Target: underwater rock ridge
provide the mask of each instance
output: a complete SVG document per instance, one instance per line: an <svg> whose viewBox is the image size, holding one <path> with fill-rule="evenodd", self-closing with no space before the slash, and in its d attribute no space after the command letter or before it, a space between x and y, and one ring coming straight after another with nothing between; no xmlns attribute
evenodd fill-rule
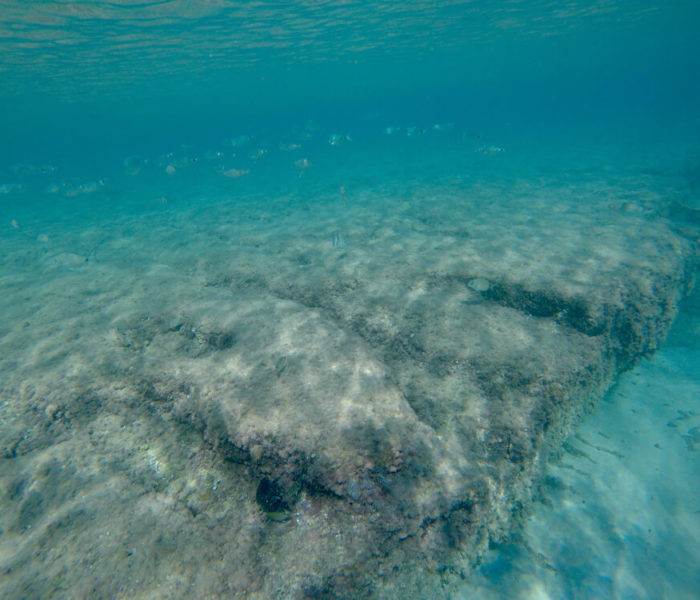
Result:
<svg viewBox="0 0 700 600"><path fill-rule="evenodd" d="M100 296L100 280L75 294L97 300L76 318L72 306L48 337L44 327L7 329L6 380L2 384L2 442L11 508L2 518L3 543L19 549L7 563L5 590L42 597L90 585L94 596L156 597L167 581L172 596L226 598L394 598L399 597L450 598L492 542L508 538L524 519L549 459L559 453L578 418L592 409L619 374L659 348L698 266L698 244L676 236L661 223L642 231L633 242L610 233L614 251L602 245L579 262L563 259L556 239L556 262L542 266L538 255L492 252L474 227L469 236L450 237L408 233L376 259L376 248L356 246L357 232L349 233L342 256L330 246L326 256L311 247L286 253L287 236L276 246L261 234L231 260L207 259L187 274L159 264L152 277ZM72 550L59 556L53 549L63 544ZM405 248L424 247L409 256Z"/></svg>

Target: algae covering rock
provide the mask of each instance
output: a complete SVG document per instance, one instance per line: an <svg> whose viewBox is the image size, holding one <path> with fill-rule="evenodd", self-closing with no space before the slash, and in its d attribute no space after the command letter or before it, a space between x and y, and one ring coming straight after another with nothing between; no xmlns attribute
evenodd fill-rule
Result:
<svg viewBox="0 0 700 600"><path fill-rule="evenodd" d="M211 236L198 225L187 232L202 249L197 262L163 251L155 262L119 261L105 242L102 263L76 273L64 293L91 310L77 311L43 302L61 284L48 278L5 289L8 305L31 289L36 300L31 324L6 331L2 391L5 501L16 507L2 514L5 595L264 598L370 598L421 597L447 598L489 545L514 530L526 510L547 459L559 449L575 420L599 399L618 373L659 347L698 263L697 240L675 231L670 222L618 215L614 231L596 206L573 205L564 230L559 213L531 219L531 201L483 210L476 220L471 209L443 216L449 194L432 193L423 200L428 219L416 219L391 197L385 199L386 214L367 225L374 198L345 219L342 255L332 242L338 215L319 215L311 226L300 213L293 245L287 224L258 225L260 206L251 207L252 227L237 213L223 244L211 248ZM231 221L224 207L212 216L212 227ZM317 228L328 231L326 247L319 249ZM133 264L149 265L135 283Z"/></svg>

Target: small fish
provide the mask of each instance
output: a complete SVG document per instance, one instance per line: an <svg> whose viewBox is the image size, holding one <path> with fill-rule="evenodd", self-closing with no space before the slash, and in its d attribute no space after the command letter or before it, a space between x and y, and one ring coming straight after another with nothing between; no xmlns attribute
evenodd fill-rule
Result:
<svg viewBox="0 0 700 600"><path fill-rule="evenodd" d="M332 146L336 146L342 143L352 141L351 137L347 135L337 134L332 134L329 138L328 143Z"/></svg>
<svg viewBox="0 0 700 600"><path fill-rule="evenodd" d="M65 183L51 183L46 187L44 191L47 193L53 193L51 194L57 193L62 190L65 186Z"/></svg>
<svg viewBox="0 0 700 600"><path fill-rule="evenodd" d="M412 126L413 127L407 127L406 134L407 132L407 136L412 137L412 136L425 134L425 129L420 128Z"/></svg>
<svg viewBox="0 0 700 600"><path fill-rule="evenodd" d="M232 168L221 172L223 175L229 178L238 178L249 173L249 170L240 169Z"/></svg>
<svg viewBox="0 0 700 600"><path fill-rule="evenodd" d="M399 127L393 126L389 126L384 129L384 133L387 135L393 135L399 132L400 132L401 128Z"/></svg>
<svg viewBox="0 0 700 600"><path fill-rule="evenodd" d="M490 155L502 153L504 152L504 149L501 147L491 145L489 146L482 146L476 150L479 153L486 155Z"/></svg>
<svg viewBox="0 0 700 600"><path fill-rule="evenodd" d="M23 189L23 185L16 183L7 183L5 184L0 184L0 193L6 194Z"/></svg>
<svg viewBox="0 0 700 600"><path fill-rule="evenodd" d="M87 257L79 254L67 252L62 252L48 257L44 260L48 266L55 268L63 269L69 271L73 271L84 266L89 263L92 257L92 252Z"/></svg>
<svg viewBox="0 0 700 600"><path fill-rule="evenodd" d="M21 228L17 220L16 219L12 219L11 221L11 225L14 229L18 231L18 233L28 238L32 239L33 236L32 236L23 230Z"/></svg>
<svg viewBox="0 0 700 600"><path fill-rule="evenodd" d="M92 193L98 190L101 185L105 185L101 180L97 182L88 182L81 184L78 188L81 193Z"/></svg>
<svg viewBox="0 0 700 600"><path fill-rule="evenodd" d="M168 164L165 169L166 174L170 175L174 175L175 174L177 169L171 164Z"/></svg>
<svg viewBox="0 0 700 600"><path fill-rule="evenodd" d="M301 144L291 143L281 143L279 147L280 150L286 152L292 151L301 148Z"/></svg>
<svg viewBox="0 0 700 600"><path fill-rule="evenodd" d="M296 160L294 164L298 167L304 169L308 168L313 164L306 158L301 158L303 159Z"/></svg>
<svg viewBox="0 0 700 600"><path fill-rule="evenodd" d="M190 166L197 163L198 159L196 157L192 158L186 156L182 156L174 160L171 160L169 164L170 164L176 168L182 168Z"/></svg>
<svg viewBox="0 0 700 600"><path fill-rule="evenodd" d="M97 182L87 182L83 183L70 187L66 189L64 195L67 197L75 197L81 194L88 194L96 192L100 187L104 185L104 180L100 180Z"/></svg>
<svg viewBox="0 0 700 600"><path fill-rule="evenodd" d="M336 248L340 249L344 249L345 247L345 241L343 236L341 232L339 231L334 231L333 234L333 246Z"/></svg>

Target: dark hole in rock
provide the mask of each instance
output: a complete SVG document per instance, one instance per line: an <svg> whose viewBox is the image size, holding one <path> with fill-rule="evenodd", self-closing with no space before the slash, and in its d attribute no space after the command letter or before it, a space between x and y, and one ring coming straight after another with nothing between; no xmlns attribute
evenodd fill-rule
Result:
<svg viewBox="0 0 700 600"><path fill-rule="evenodd" d="M256 501L266 513L280 513L289 511L290 507L284 497L285 493L281 485L275 481L265 477L259 483L256 493Z"/></svg>

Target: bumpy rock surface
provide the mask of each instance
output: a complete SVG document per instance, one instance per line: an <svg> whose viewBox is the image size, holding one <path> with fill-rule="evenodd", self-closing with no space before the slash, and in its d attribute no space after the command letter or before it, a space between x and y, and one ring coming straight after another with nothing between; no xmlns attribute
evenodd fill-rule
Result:
<svg viewBox="0 0 700 600"><path fill-rule="evenodd" d="M420 206L383 197L379 216L374 190L359 194L351 215L329 210L307 225L302 209L292 238L289 223L265 219L264 209L219 208L204 225L183 230L203 249L196 264L173 248L140 263L138 253L125 258L117 241L105 243L102 263L74 272L60 304L44 302L57 291L48 284L65 275L44 259L42 281L6 278L4 297L14 301L32 292L33 317L4 331L3 433L5 496L17 509L3 516L5 564L5 589L15 594L70 596L75 592L136 597L381 598L400 597L405 585L415 597L448 597L452 575L466 575L491 539L499 539L517 525L547 459L558 450L576 419L598 400L619 372L659 348L698 263L697 238L657 215L625 211L614 202L594 203L583 189L554 211L526 190L513 190L497 204L487 201L496 191L447 189L419 196ZM131 233L133 249L146 234L162 249L184 229L181 222ZM345 248L331 243L341 225ZM98 576L88 582L83 557Z"/></svg>

